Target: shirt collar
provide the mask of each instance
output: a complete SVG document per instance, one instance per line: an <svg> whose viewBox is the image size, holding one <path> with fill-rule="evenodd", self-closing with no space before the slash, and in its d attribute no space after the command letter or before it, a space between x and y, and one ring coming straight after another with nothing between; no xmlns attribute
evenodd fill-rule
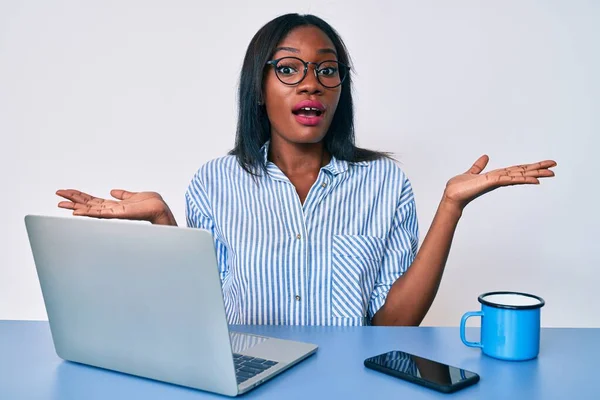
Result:
<svg viewBox="0 0 600 400"><path fill-rule="evenodd" d="M370 164L366 161L350 162L338 159L332 155L329 163L321 168L329 172L334 176L345 172L349 169L349 165L354 165L364 167L368 166ZM271 172L272 168L269 168L269 164L274 164L268 161L268 153L269 149L270 141L268 141L262 146L261 150L263 155L263 162L267 169L267 170Z"/></svg>

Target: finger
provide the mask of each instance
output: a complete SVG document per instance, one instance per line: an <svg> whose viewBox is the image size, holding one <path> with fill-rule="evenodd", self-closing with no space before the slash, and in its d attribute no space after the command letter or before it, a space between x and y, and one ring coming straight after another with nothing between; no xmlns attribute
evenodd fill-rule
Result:
<svg viewBox="0 0 600 400"><path fill-rule="evenodd" d="M485 175L493 176L519 176L542 177L552 177L556 175L552 170L544 169L539 170L528 170L530 171L516 170L510 171L506 170L494 172L490 172Z"/></svg>
<svg viewBox="0 0 600 400"><path fill-rule="evenodd" d="M499 175L501 176L496 176L495 182L497 186L506 186L526 184L538 184L541 182L535 177L518 175L520 176Z"/></svg>
<svg viewBox="0 0 600 400"><path fill-rule="evenodd" d="M69 189L67 190L57 190L56 194L71 201L75 203L92 204L100 204L104 202L104 199L94 197L86 193L77 190Z"/></svg>
<svg viewBox="0 0 600 400"><path fill-rule="evenodd" d="M69 209L73 209L75 208L75 204L73 202L67 201L62 201L58 203L58 207L60 208Z"/></svg>
<svg viewBox="0 0 600 400"><path fill-rule="evenodd" d="M82 206L74 210L73 215L78 216L86 216L98 218L107 218L105 219L118 218L119 216L116 207L106 207L104 204L99 206Z"/></svg>
<svg viewBox="0 0 600 400"><path fill-rule="evenodd" d="M481 157L477 159L477 160L466 173L471 174L479 174L484 170L487 165L489 161L489 157L486 155L482 155Z"/></svg>
<svg viewBox="0 0 600 400"><path fill-rule="evenodd" d="M511 175L517 175L529 177L554 177L555 173L551 170L545 169L541 169L539 170L535 170L523 172L524 171L517 171L510 174Z"/></svg>
<svg viewBox="0 0 600 400"><path fill-rule="evenodd" d="M535 169L546 169L551 168L557 166L557 165L556 161L552 160L545 160L543 161L539 161L539 162L526 165L526 166L528 170Z"/></svg>
<svg viewBox="0 0 600 400"><path fill-rule="evenodd" d="M88 212L95 212L95 210L99 210L113 208L118 205L118 201L109 200L107 200L100 204L94 204L90 203L86 204L80 203L72 203L73 205L72 209L75 210L83 210L87 213Z"/></svg>
<svg viewBox="0 0 600 400"><path fill-rule="evenodd" d="M89 194L72 189L61 189L56 191L56 194L62 197L69 199L74 196L78 196L78 197L86 199L90 199L94 197L90 195Z"/></svg>
<svg viewBox="0 0 600 400"><path fill-rule="evenodd" d="M523 165L514 166L512 167L506 168L506 170L511 171L517 170L526 171L524 172L529 171L541 169L546 169L551 168L556 166L556 162L551 160L545 160L547 161L543 161L535 163Z"/></svg>
<svg viewBox="0 0 600 400"><path fill-rule="evenodd" d="M136 193L120 189L114 189L110 191L111 196L112 196L120 200L126 200L136 194Z"/></svg>
<svg viewBox="0 0 600 400"><path fill-rule="evenodd" d="M558 164L553 160L546 160L535 163L519 165L498 169L489 172L495 174L497 173L506 175L514 171L521 171L525 172L534 170L545 169L551 168L556 166Z"/></svg>
<svg viewBox="0 0 600 400"><path fill-rule="evenodd" d="M85 209L98 208L100 209L112 207L117 203L116 201L99 199L97 200L101 200L101 202L97 201L91 201L87 203L78 202L74 202L72 203L73 205L72 209Z"/></svg>

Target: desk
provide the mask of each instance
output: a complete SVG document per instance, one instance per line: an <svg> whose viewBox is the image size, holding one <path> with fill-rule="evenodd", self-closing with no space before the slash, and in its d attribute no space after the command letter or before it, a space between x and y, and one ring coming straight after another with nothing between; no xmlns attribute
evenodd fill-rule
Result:
<svg viewBox="0 0 600 400"><path fill-rule="evenodd" d="M542 329L540 356L535 360L523 362L500 361L482 355L478 349L468 348L460 342L458 328L356 327L302 327L242 326L235 330L289 339L312 342L320 346L317 353L301 363L244 395L240 399L371 399L528 399L600 399L600 378L596 377L600 355L600 329ZM0 399L12 400L31 399L139 399L150 400L159 399L184 400L226 397L64 361L56 356L47 322L0 321ZM451 395L444 395L365 368L362 363L365 358L393 349L400 349L479 373L482 379L478 384ZM477 331L472 328L467 334L472 339L477 339Z"/></svg>

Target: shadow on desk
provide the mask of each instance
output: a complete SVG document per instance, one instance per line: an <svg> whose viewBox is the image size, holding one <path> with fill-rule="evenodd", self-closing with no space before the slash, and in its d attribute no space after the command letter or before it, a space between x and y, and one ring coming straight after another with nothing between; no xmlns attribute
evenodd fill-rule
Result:
<svg viewBox="0 0 600 400"><path fill-rule="evenodd" d="M53 383L52 398L57 400L84 399L132 399L137 398L147 400L168 398L175 396L180 399L217 398L224 399L225 397L181 386L91 366L63 360L57 367L55 371L55 379Z"/></svg>

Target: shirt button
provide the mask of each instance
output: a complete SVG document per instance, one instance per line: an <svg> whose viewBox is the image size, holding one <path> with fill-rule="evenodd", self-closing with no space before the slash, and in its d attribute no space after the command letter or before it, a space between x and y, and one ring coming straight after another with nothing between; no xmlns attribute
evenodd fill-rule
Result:
<svg viewBox="0 0 600 400"><path fill-rule="evenodd" d="M301 297L298 295L296 295L295 298L298 302L299 301L301 300Z"/></svg>
<svg viewBox="0 0 600 400"><path fill-rule="evenodd" d="M297 239L301 239L301 234L297 234L296 237Z"/></svg>
<svg viewBox="0 0 600 400"><path fill-rule="evenodd" d="M321 187L325 188L327 186L327 182L323 182L321 185Z"/></svg>

